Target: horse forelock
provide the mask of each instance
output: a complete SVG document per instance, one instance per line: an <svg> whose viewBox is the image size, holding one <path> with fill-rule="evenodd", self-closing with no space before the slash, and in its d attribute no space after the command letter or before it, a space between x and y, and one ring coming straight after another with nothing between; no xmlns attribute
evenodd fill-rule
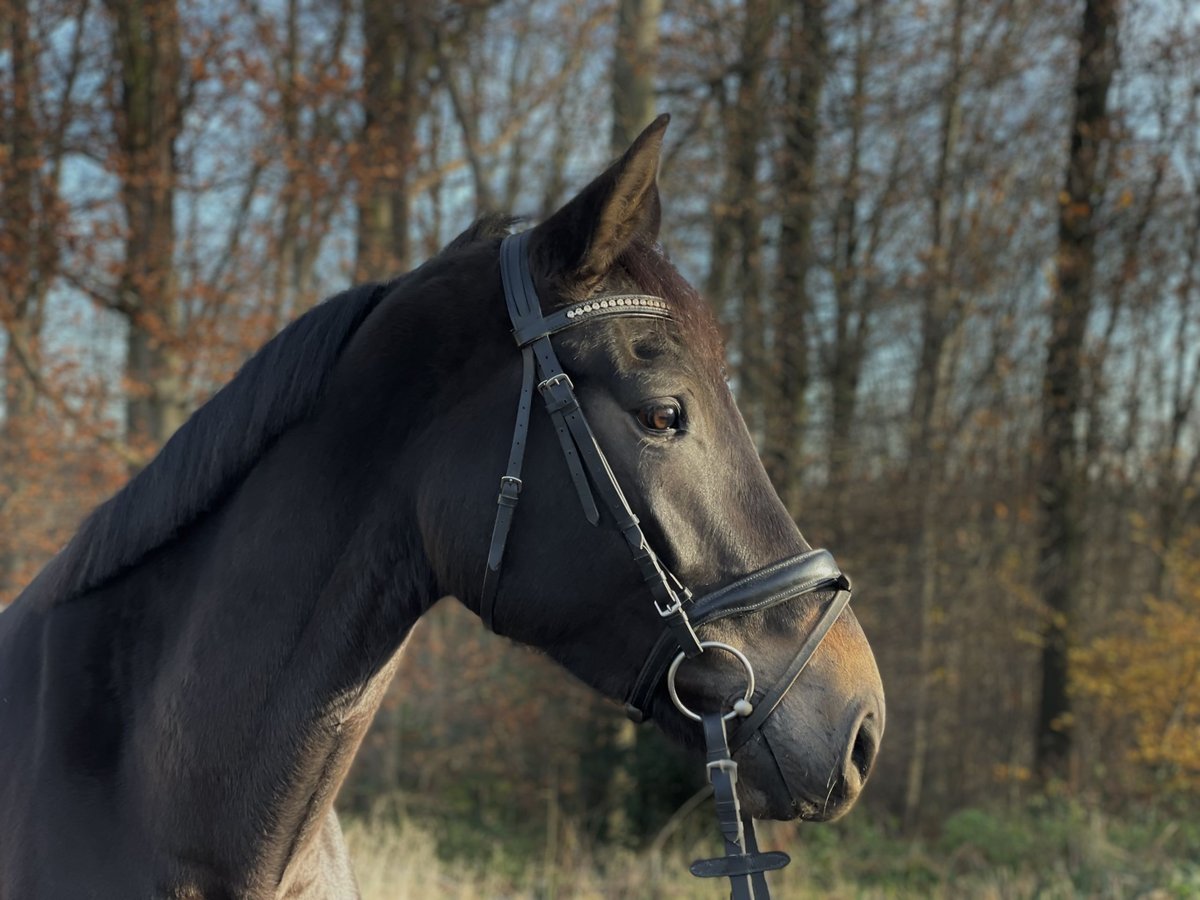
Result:
<svg viewBox="0 0 1200 900"><path fill-rule="evenodd" d="M621 254L616 263L641 290L665 300L671 308L673 317L678 323L691 355L699 361L712 366L714 371L724 373L724 341L715 317L710 307L691 284L679 272L659 246L642 242L634 242Z"/></svg>

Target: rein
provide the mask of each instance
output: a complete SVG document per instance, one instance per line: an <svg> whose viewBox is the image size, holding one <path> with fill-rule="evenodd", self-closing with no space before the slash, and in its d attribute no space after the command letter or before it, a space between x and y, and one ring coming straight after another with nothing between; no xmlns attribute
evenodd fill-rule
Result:
<svg viewBox="0 0 1200 900"><path fill-rule="evenodd" d="M637 723L650 717L649 708L665 682L671 700L684 716L702 723L707 751L709 779L713 785L719 826L725 843L726 856L694 863L690 869L697 877L728 877L732 886L732 900L769 900L764 872L786 866L790 858L782 852L759 853L752 819L742 816L736 790L737 764L731 756L754 737L799 677L851 599L851 584L826 550L811 550L766 566L697 599L664 565L651 547L581 409L571 380L560 364L550 338L570 328L604 318L629 317L671 320L670 308L663 298L640 294L605 295L544 315L529 268L528 249L529 231L503 239L500 251L501 277L514 340L522 355L522 383L507 468L501 477L479 613L485 625L496 633L495 607L505 547L523 486L522 471L535 388L549 414L585 518L595 527L601 522L596 495L626 542L664 626L626 697L626 714ZM766 691L758 692L751 663L742 652L726 644L700 640L695 629L710 622L760 611L823 590L834 594L784 672ZM695 714L681 702L675 688L675 675L683 661L713 650L732 652L748 673L745 695L726 713ZM730 737L726 722L741 720Z"/></svg>

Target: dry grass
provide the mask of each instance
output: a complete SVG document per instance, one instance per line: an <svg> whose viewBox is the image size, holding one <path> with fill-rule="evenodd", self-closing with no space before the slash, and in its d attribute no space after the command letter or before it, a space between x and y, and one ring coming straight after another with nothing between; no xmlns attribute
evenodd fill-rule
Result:
<svg viewBox="0 0 1200 900"><path fill-rule="evenodd" d="M865 830L836 838L791 826L766 827L760 837L764 847L787 849L794 864L770 876L773 895L780 900L899 900L973 898L984 900L1075 900L1079 898L1162 900L1200 896L1200 869L1182 860L1153 872L1132 863L1127 853L1104 847L1104 858L1091 859L1084 873L1070 859L1020 859L1011 864L988 863L971 845L937 853L925 845L888 840ZM441 857L431 833L393 814L383 815L343 823L364 900L430 900L492 900L524 898L539 900L660 900L719 900L729 895L726 881L693 879L686 868L690 861L715 851L705 843L683 843L656 855L609 848L593 856L567 828L542 860L519 860L497 845L488 858L449 861Z"/></svg>

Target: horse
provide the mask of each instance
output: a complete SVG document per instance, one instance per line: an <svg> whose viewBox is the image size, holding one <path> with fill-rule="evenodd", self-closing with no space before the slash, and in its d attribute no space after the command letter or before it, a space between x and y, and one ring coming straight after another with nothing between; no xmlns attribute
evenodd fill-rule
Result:
<svg viewBox="0 0 1200 900"><path fill-rule="evenodd" d="M768 480L725 378L721 335L712 313L660 250L657 174L667 118L661 116L605 171L540 225L514 236L515 220L485 215L419 268L390 281L357 286L326 300L283 329L173 435L148 465L86 519L78 531L0 617L0 900L107 898L305 898L358 896L333 803L416 622L438 599L453 596L508 638L539 649L601 694L624 701L686 747L701 747L699 731L682 709L722 710L735 698L759 701L755 727L734 741L740 803L756 818L829 820L851 807L870 772L884 725L883 687L868 643L851 609L821 613L849 585L803 537ZM715 645L741 648L773 695L748 687L738 661ZM828 637L810 660L794 655L821 619ZM540 397L549 415L529 414Z"/></svg>

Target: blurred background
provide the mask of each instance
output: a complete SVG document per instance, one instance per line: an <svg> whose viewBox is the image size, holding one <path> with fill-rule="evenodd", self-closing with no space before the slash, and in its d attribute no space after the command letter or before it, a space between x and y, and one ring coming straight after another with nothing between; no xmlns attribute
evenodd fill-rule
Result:
<svg viewBox="0 0 1200 900"><path fill-rule="evenodd" d="M484 0L0 0L0 609L103 500L264 340L298 314L351 282L398 274L434 253L484 209L542 217L599 171L659 111L673 114L663 164L664 246L724 323L734 390L776 486L812 544L829 547L856 582L855 607L878 655L890 706L879 764L858 810L838 826L777 826L768 837L798 859L781 881L783 896L1200 896L1200 8L1191 0ZM477 620L447 601L424 621L340 799L367 896L720 896L719 886L689 882L681 862L713 851L700 767L532 654L484 634Z"/></svg>

